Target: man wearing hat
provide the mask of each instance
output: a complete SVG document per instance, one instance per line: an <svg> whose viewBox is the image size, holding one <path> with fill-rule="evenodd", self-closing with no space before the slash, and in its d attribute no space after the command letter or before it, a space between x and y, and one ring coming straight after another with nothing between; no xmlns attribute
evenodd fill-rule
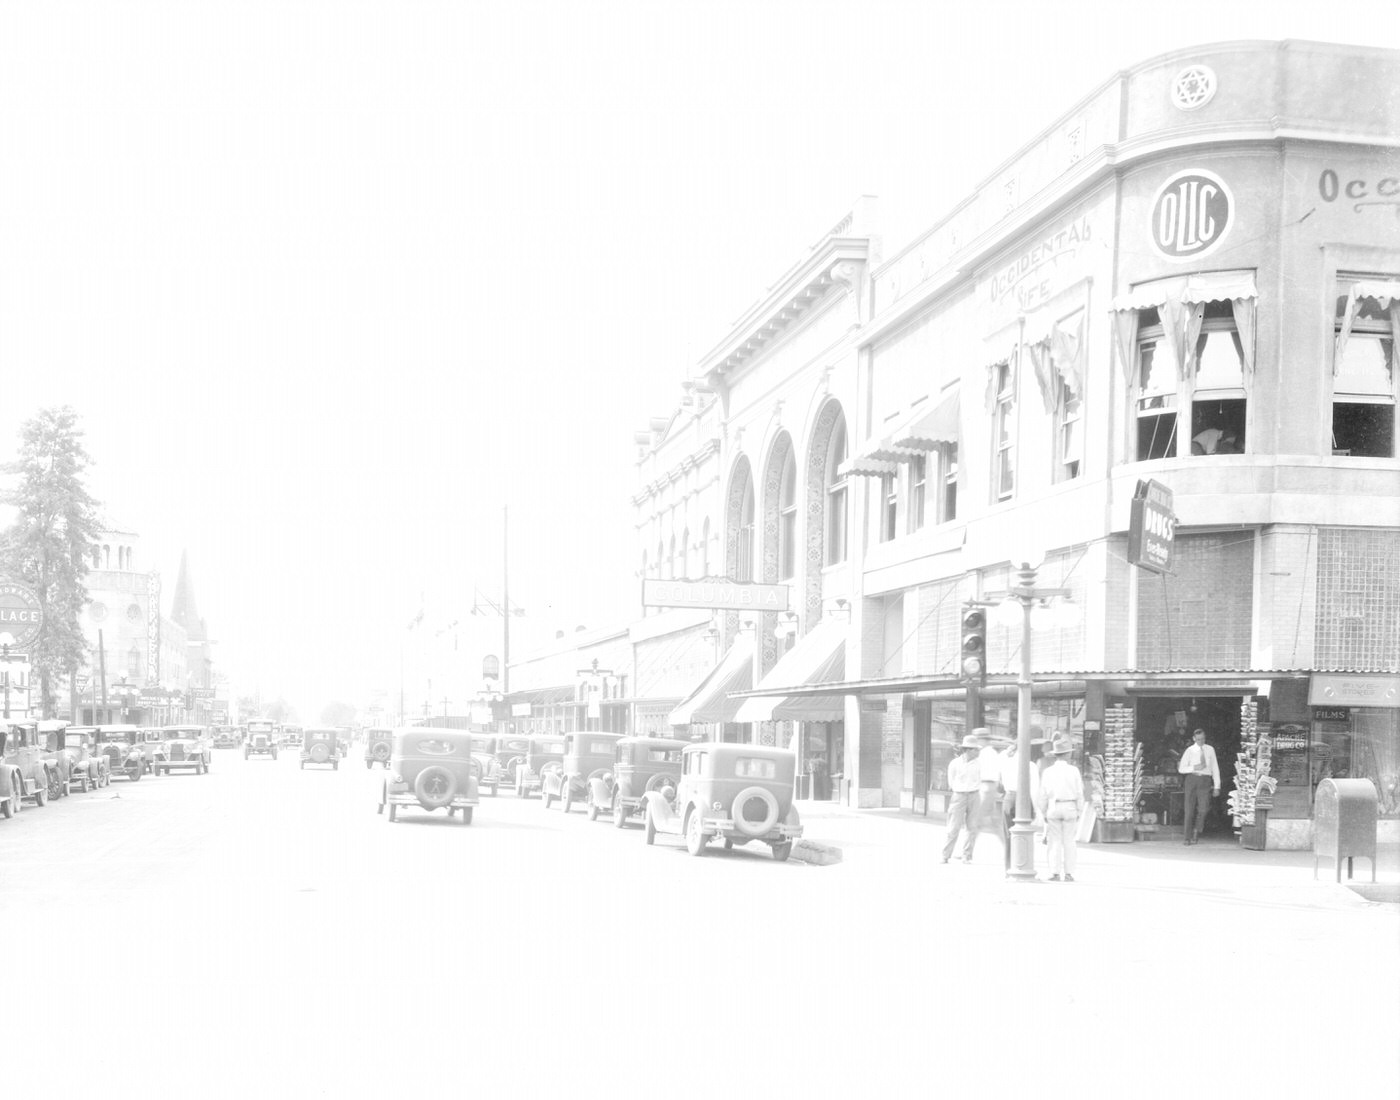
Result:
<svg viewBox="0 0 1400 1100"><path fill-rule="evenodd" d="M1085 805L1082 776L1078 769L1067 761L1073 747L1068 738L1055 737L1047 749L1053 760L1040 779L1039 807L1046 823L1048 863L1052 881L1072 882L1077 859L1076 834L1079 818Z"/></svg>
<svg viewBox="0 0 1400 1100"><path fill-rule="evenodd" d="M982 746L975 732L965 736L959 747L959 752L950 762L948 768L949 789L952 793L948 812L946 841L943 849L941 863L949 863L960 832L966 831L963 853L963 861L970 864L976 838L975 815L980 792L980 771L978 756Z"/></svg>

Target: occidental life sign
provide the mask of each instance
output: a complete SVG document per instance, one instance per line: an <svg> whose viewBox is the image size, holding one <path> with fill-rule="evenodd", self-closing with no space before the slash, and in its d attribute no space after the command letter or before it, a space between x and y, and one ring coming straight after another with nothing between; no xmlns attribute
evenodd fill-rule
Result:
<svg viewBox="0 0 1400 1100"><path fill-rule="evenodd" d="M1158 190L1153 200L1150 230L1153 245L1162 256L1174 262L1186 262L1208 255L1220 246L1232 227L1235 208L1233 197L1223 179L1211 172L1200 168L1190 168L1172 175Z"/></svg>

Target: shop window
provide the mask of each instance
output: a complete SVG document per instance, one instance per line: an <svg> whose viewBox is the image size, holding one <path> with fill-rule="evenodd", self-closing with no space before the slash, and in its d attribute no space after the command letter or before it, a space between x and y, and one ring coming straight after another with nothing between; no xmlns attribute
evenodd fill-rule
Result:
<svg viewBox="0 0 1400 1100"><path fill-rule="evenodd" d="M1338 279L1334 316L1334 358L1331 443L1334 456L1391 457L1395 455L1396 368L1396 334L1400 327L1400 282L1394 278L1345 276Z"/></svg>
<svg viewBox="0 0 1400 1100"><path fill-rule="evenodd" d="M795 574L797 530L796 485L796 464L792 450L789 446L784 463L780 484L779 499L778 558L780 582L791 579Z"/></svg>
<svg viewBox="0 0 1400 1100"><path fill-rule="evenodd" d="M825 473L825 478L827 537L825 551L825 564L832 565L845 562L847 553L847 523L848 485L846 477L839 472L848 457L848 442L844 419L840 419L834 429L828 451Z"/></svg>
<svg viewBox="0 0 1400 1100"><path fill-rule="evenodd" d="M922 455L911 460L909 467L909 508L908 527L911 532L921 529L925 521L926 482L927 476L927 458Z"/></svg>
<svg viewBox="0 0 1400 1100"><path fill-rule="evenodd" d="M995 499L999 501L1010 499L1014 495L1015 481L1016 399L1015 388L1015 373L1012 363L1008 361L995 365L995 385L996 389L993 432L996 448L993 465L994 475L993 485Z"/></svg>

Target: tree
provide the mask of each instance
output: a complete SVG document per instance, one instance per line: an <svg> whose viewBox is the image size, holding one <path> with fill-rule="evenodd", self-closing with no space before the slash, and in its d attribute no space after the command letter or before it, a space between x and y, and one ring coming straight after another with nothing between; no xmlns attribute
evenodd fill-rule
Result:
<svg viewBox="0 0 1400 1100"><path fill-rule="evenodd" d="M0 570L34 590L41 606L43 622L29 657L40 679L42 715L53 716L55 683L86 665L87 647L78 617L89 599L85 583L100 527L94 502L83 481L90 459L84 448L76 414L69 406L44 409L22 426L18 458L4 466L4 471L18 478L2 499L16 508L15 521L0 537Z"/></svg>
<svg viewBox="0 0 1400 1100"><path fill-rule="evenodd" d="M336 701L328 704L323 708L320 719L323 726L353 726L356 714L356 708L352 705L344 702Z"/></svg>

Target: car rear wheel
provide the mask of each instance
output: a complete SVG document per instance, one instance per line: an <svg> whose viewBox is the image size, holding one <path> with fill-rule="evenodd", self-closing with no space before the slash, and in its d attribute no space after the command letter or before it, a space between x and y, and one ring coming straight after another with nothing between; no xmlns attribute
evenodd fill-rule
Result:
<svg viewBox="0 0 1400 1100"><path fill-rule="evenodd" d="M693 856L701 856L704 852L708 839L703 830L702 823L702 815L698 807L691 812L687 819L685 833L687 851Z"/></svg>
<svg viewBox="0 0 1400 1100"><path fill-rule="evenodd" d="M587 817L590 822L596 821L599 815L599 806L590 794L588 801L587 810Z"/></svg>
<svg viewBox="0 0 1400 1100"><path fill-rule="evenodd" d="M433 809L449 806L457 792L457 778L451 771L439 765L435 765L423 769L416 778L414 784L414 792L419 802L424 808Z"/></svg>
<svg viewBox="0 0 1400 1100"><path fill-rule="evenodd" d="M771 791L757 785L742 789L734 799L731 810L735 826L741 833L750 838L761 837L769 833L777 823L779 812L778 801ZM762 817L750 816L755 801L761 803Z"/></svg>
<svg viewBox="0 0 1400 1100"><path fill-rule="evenodd" d="M561 809L564 814L570 813L573 803L572 786L571 781L566 779L563 784L561 792Z"/></svg>
<svg viewBox="0 0 1400 1100"><path fill-rule="evenodd" d="M392 823L396 821L397 811L397 805L392 803L388 804L388 821Z"/></svg>
<svg viewBox="0 0 1400 1100"><path fill-rule="evenodd" d="M34 792L35 801L36 805L41 807L47 805L49 797L49 793L47 785L35 787Z"/></svg>

